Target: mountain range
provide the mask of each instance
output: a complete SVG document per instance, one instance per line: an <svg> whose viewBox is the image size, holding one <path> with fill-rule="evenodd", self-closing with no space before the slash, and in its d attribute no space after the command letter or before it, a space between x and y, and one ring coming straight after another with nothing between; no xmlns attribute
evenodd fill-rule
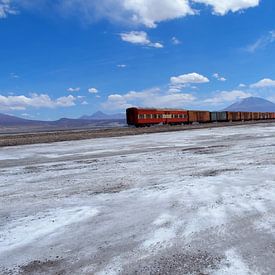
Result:
<svg viewBox="0 0 275 275"><path fill-rule="evenodd" d="M63 129L72 129L87 128L110 127L123 126L126 124L126 120L125 115L121 114L108 115L101 112L97 112L90 116L84 116L78 119L62 118L58 120L52 121L43 121L26 119L18 117L0 113L0 133L11 132L20 132L39 131L43 131Z"/></svg>

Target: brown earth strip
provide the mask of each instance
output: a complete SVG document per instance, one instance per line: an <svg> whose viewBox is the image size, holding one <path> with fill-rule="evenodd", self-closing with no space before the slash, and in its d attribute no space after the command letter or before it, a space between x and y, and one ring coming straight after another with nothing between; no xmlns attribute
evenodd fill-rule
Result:
<svg viewBox="0 0 275 275"><path fill-rule="evenodd" d="M129 127L98 129L100 130L73 130L63 131L43 132L35 133L13 134L0 135L0 147L44 143L48 143L64 141L79 140L100 138L111 137L115 137L135 135L155 133L168 132L173 132L187 130L201 129L210 128L225 127L242 125L247 124L274 123L275 121L271 120L267 121L234 122L208 123L204 124L192 125L168 126L168 125L157 126L140 128Z"/></svg>

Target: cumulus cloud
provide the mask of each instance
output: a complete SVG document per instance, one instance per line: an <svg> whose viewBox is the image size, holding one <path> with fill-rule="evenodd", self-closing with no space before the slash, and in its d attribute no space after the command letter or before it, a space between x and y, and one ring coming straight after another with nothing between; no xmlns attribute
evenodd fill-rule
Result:
<svg viewBox="0 0 275 275"><path fill-rule="evenodd" d="M80 90L80 88L79 87L73 88L71 87L66 90L69 92L79 92Z"/></svg>
<svg viewBox="0 0 275 275"><path fill-rule="evenodd" d="M132 32L122 33L120 35L122 40L129 43L143 45L156 48L163 48L163 46L161 43L157 42L151 42L149 38L147 33L143 31L130 31Z"/></svg>
<svg viewBox="0 0 275 275"><path fill-rule="evenodd" d="M12 6L12 1L10 0L0 0L0 19L2 18L6 18L9 14L13 15L18 13L16 9Z"/></svg>
<svg viewBox="0 0 275 275"><path fill-rule="evenodd" d="M194 72L195 73L190 73L177 76L174 76L170 78L170 81L172 85L191 84L205 83L209 82L209 80L208 78L204 76Z"/></svg>
<svg viewBox="0 0 275 275"><path fill-rule="evenodd" d="M215 74L214 72L213 77L218 80L223 82L226 81L226 78L221 76L220 74L216 73Z"/></svg>
<svg viewBox="0 0 275 275"><path fill-rule="evenodd" d="M269 79L270 78L265 78L256 83L250 85L251 88L275 88L275 80Z"/></svg>
<svg viewBox="0 0 275 275"><path fill-rule="evenodd" d="M198 3L209 5L213 7L213 9L214 13L220 15L224 15L231 11L231 12L235 12L246 9L258 6L260 2L260 0L192 0L193 2Z"/></svg>
<svg viewBox="0 0 275 275"><path fill-rule="evenodd" d="M148 27L156 27L156 24L160 22L194 14L194 12L190 6L188 0L161 0L163 1L155 0L124 0L124 5L125 10L131 12L133 21L144 24Z"/></svg>
<svg viewBox="0 0 275 275"><path fill-rule="evenodd" d="M46 94L37 94L35 93L30 95L29 97L24 95L14 96L8 96L0 95L0 110L24 110L31 107L36 108L47 108L66 107L70 107L75 105L76 98L75 97L71 95L57 98L58 99L52 99Z"/></svg>
<svg viewBox="0 0 275 275"><path fill-rule="evenodd" d="M32 8L44 6L47 9L52 9L58 12L63 16L75 16L82 20L89 22L103 18L106 18L111 21L122 22L129 24L140 24L150 28L155 28L158 23L200 13L193 6L197 3L212 6L214 14L224 15L229 12L235 12L249 8L258 6L261 0L172 0L103 0L99 1L91 0L58 0L60 1L42 0L37 1L29 0L2 0L2 17L13 11L14 10L9 11L11 2L15 2L19 7Z"/></svg>
<svg viewBox="0 0 275 275"><path fill-rule="evenodd" d="M128 108L132 106L155 107L162 108L166 107L177 108L184 108L188 104L192 102L196 99L194 95L187 93L177 93L171 94L168 92L164 92L158 88L150 89L138 92L135 91L131 91L125 94L117 94L117 93L109 95L107 101L102 104L103 108L110 110L122 110Z"/></svg>
<svg viewBox="0 0 275 275"><path fill-rule="evenodd" d="M211 105L222 104L228 102L233 102L240 99L246 98L252 96L252 94L250 93L239 90L234 90L232 91L222 91L215 95L214 97L204 100L204 103L211 104Z"/></svg>
<svg viewBox="0 0 275 275"><path fill-rule="evenodd" d="M98 92L99 91L95 88L90 88L89 87L88 92L92 94L97 94Z"/></svg>

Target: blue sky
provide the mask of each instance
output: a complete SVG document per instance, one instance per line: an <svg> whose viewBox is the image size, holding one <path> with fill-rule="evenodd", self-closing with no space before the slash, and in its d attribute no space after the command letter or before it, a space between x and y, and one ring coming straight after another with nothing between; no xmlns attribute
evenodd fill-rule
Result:
<svg viewBox="0 0 275 275"><path fill-rule="evenodd" d="M0 0L0 112L28 118L49 120L64 117L74 118L100 110L109 113L123 112L130 106L165 107L219 110L237 100L250 96L259 96L275 101L275 2L271 0L143 0L58 0L53 3L49 0Z"/></svg>

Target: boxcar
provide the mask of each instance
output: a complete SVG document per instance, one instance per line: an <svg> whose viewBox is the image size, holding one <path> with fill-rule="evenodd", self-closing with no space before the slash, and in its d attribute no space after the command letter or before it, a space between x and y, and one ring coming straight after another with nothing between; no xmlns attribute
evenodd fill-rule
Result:
<svg viewBox="0 0 275 275"><path fill-rule="evenodd" d="M241 121L241 112L227 112L228 116L228 121Z"/></svg>
<svg viewBox="0 0 275 275"><path fill-rule="evenodd" d="M211 112L210 115L211 121L214 122L224 122L228 120L227 117L227 112Z"/></svg>
<svg viewBox="0 0 275 275"><path fill-rule="evenodd" d="M193 123L196 122L201 123L210 122L211 120L210 116L210 112L208 111L188 111L189 123Z"/></svg>
<svg viewBox="0 0 275 275"><path fill-rule="evenodd" d="M258 112L252 112L252 120L259 120L260 118L260 113Z"/></svg>
<svg viewBox="0 0 275 275"><path fill-rule="evenodd" d="M163 109L156 109L134 108L129 108L126 110L127 124L129 125L133 125L137 127L142 126L148 126L158 124L169 124L174 125L179 124L188 123L188 112L185 110Z"/></svg>
<svg viewBox="0 0 275 275"><path fill-rule="evenodd" d="M252 120L252 113L250 112L241 112L241 120L243 121L247 121Z"/></svg>
<svg viewBox="0 0 275 275"><path fill-rule="evenodd" d="M259 114L259 118L260 120L264 120L265 118L265 113L260 112Z"/></svg>

